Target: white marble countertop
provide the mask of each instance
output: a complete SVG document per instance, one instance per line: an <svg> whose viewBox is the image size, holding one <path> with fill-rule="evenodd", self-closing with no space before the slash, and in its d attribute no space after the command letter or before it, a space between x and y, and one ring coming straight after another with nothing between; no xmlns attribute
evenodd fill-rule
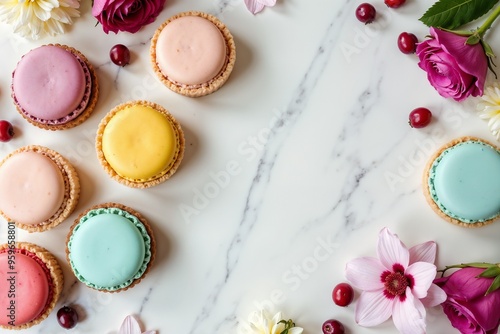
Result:
<svg viewBox="0 0 500 334"><path fill-rule="evenodd" d="M0 118L13 122L17 133L12 142L0 144L0 156L27 144L46 145L69 158L81 176L82 190L79 204L69 219L49 232L31 234L18 230L18 240L34 242L51 250L61 262L65 275L65 288L57 307L76 304L83 320L69 332L58 326L54 311L42 324L18 333L116 333L126 315L133 314L141 320L144 330L157 330L159 334L237 334L250 313L263 306L282 313L305 329L304 334L321 333L322 322L333 317L345 324L348 333L398 333L391 320L370 329L354 324L354 303L344 309L333 304L331 297L332 287L345 280L344 267L348 260L361 256L375 256L378 233L386 225L409 246L433 239L438 245L437 265L477 261L498 262L500 221L479 229L462 228L445 222L428 207L421 189L421 178L425 163L435 149L457 136L474 135L495 142L485 123L476 116L474 99L461 104L441 97L427 82L426 74L418 68L416 55L404 55L397 49L397 37L401 31L414 32L421 40L429 31L418 19L434 1L409 1L400 9L388 10L381 0L372 2L381 15L374 24L366 26L355 19L354 10L361 1L301 0L278 0L277 5L255 16L248 12L242 0L168 0L158 20L135 33L104 34L90 13L90 1L81 4L81 15L65 34L36 41L23 40L12 33L10 27L0 23ZM107 201L119 202L141 211L152 224L158 244L157 255L152 271L133 289L117 294L98 293L78 282L65 261L65 239L72 221L87 207ZM135 99L146 99L163 105L181 122L187 139L186 154L178 172L167 182L146 190L131 189L116 183L99 166L94 149L94 135L101 118L116 104ZM10 95L11 72L22 55L34 47L49 43L67 44L80 50L96 68L101 89L96 110L85 123L68 131L46 132L27 123L15 110ZM215 94L194 99L172 93L157 80L149 64L149 43L155 29L168 17L188 9L213 13L227 25L236 40L237 52L236 66L228 82ZM406 122L410 111L420 106L432 109L435 119L426 129L411 129ZM428 310L428 333L455 333L439 306ZM133 54L131 64L122 69L109 62L108 50L118 42L127 45ZM500 29L488 34L494 50L500 54ZM6 240L6 227L0 229L0 237Z"/></svg>

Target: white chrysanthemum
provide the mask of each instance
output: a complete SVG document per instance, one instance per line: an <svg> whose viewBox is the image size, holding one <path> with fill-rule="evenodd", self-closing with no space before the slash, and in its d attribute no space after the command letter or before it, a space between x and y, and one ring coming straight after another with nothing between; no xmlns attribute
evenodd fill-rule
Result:
<svg viewBox="0 0 500 334"><path fill-rule="evenodd" d="M493 135L500 141L500 88L498 84L494 83L493 85L486 87L480 101L477 105L477 111L479 111L479 116L480 118L488 121L488 126Z"/></svg>
<svg viewBox="0 0 500 334"><path fill-rule="evenodd" d="M269 313L264 310L252 313L249 317L249 324L250 332L247 334L279 334L284 333L285 330L288 329L287 334L301 334L303 331L303 329L299 327L295 327L290 320L287 321L283 319L281 312L279 312L272 317Z"/></svg>
<svg viewBox="0 0 500 334"><path fill-rule="evenodd" d="M24 37L29 37L33 39L37 39L46 35L55 35L64 32L64 26L67 24L72 24L72 18L79 17L79 8L80 4L79 0L0 0L0 21L7 23L13 26L14 31Z"/></svg>

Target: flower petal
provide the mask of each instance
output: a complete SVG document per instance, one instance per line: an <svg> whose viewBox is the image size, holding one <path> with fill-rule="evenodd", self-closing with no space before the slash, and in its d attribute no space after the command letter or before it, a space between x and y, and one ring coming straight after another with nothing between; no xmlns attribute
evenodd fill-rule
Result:
<svg viewBox="0 0 500 334"><path fill-rule="evenodd" d="M387 320L391 316L392 312L393 299L386 298L382 289L377 291L363 291L358 300L355 311L355 319L358 324L362 326L369 327L378 325Z"/></svg>
<svg viewBox="0 0 500 334"><path fill-rule="evenodd" d="M434 263L436 254L436 243L432 241L424 243L414 246L409 249L410 257L410 263L421 262L425 262Z"/></svg>
<svg viewBox="0 0 500 334"><path fill-rule="evenodd" d="M280 311L273 316L271 320L268 324L266 333L274 334L278 334L282 332L284 328L285 327L283 323L278 323L283 319L282 314Z"/></svg>
<svg viewBox="0 0 500 334"><path fill-rule="evenodd" d="M352 285L361 290L370 291L382 289L384 285L381 279L381 274L386 270L378 259L369 257L362 257L349 261L346 265L345 273L346 279L350 281Z"/></svg>
<svg viewBox="0 0 500 334"><path fill-rule="evenodd" d="M437 305L441 304L446 300L447 296L444 290L439 287L435 284L432 284L427 292L427 296L421 299L421 301L425 307L433 307Z"/></svg>
<svg viewBox="0 0 500 334"><path fill-rule="evenodd" d="M92 8L92 15L95 17L99 15L104 9L108 5L109 1L105 0L94 0Z"/></svg>
<svg viewBox="0 0 500 334"><path fill-rule="evenodd" d="M491 333L488 331L484 331L478 323L473 312L452 298L448 298L442 305L443 310L445 314L448 318L452 326L462 333L481 334L497 334L496 330Z"/></svg>
<svg viewBox="0 0 500 334"><path fill-rule="evenodd" d="M41 9L50 13L51 10L60 6L59 1L51 1L41 0L37 0L36 3Z"/></svg>
<svg viewBox="0 0 500 334"><path fill-rule="evenodd" d="M156 331L147 331L143 333L141 334L156 334Z"/></svg>
<svg viewBox="0 0 500 334"><path fill-rule="evenodd" d="M120 328L119 333L120 334L140 334L141 332L140 326L135 318L129 315L124 319L124 320Z"/></svg>
<svg viewBox="0 0 500 334"><path fill-rule="evenodd" d="M420 299L426 297L429 289L432 283L436 276L437 270L435 265L427 262L417 262L410 265L405 272L405 275L413 276L413 285L411 289L416 298Z"/></svg>
<svg viewBox="0 0 500 334"><path fill-rule="evenodd" d="M255 331L258 332L271 333L275 333L278 329L277 323L282 320L282 316L281 312L276 313L273 317L266 309L262 309L258 312L251 313L248 320L251 328Z"/></svg>
<svg viewBox="0 0 500 334"><path fill-rule="evenodd" d="M448 294L448 300L442 305L446 311L446 305L454 304L459 305L462 310L471 314L482 328L488 329L495 329L494 334L500 322L500 316L498 316L500 308L500 290L497 290L485 296L486 291L492 282L493 278L482 278L477 276L485 269L468 267L468 268L459 269L449 276L441 278L435 280L436 284L441 287Z"/></svg>
<svg viewBox="0 0 500 334"><path fill-rule="evenodd" d="M283 313L279 312L277 313L272 317L272 321L273 323L277 323L283 319L282 314Z"/></svg>
<svg viewBox="0 0 500 334"><path fill-rule="evenodd" d="M21 6L19 9L19 16L17 24L25 25L26 23L33 22L37 22L39 21L33 18L34 15L33 10L31 6Z"/></svg>
<svg viewBox="0 0 500 334"><path fill-rule="evenodd" d="M302 334L303 332L303 328L299 327L293 327L288 330L288 334Z"/></svg>
<svg viewBox="0 0 500 334"><path fill-rule="evenodd" d="M470 301L482 296L488 288L492 280L484 278L479 280L477 276L482 273L485 269L468 267L456 271L451 275L436 279L435 282L438 286L443 287L448 296L456 298L460 300Z"/></svg>
<svg viewBox="0 0 500 334"><path fill-rule="evenodd" d="M409 263L409 252L405 245L401 241L400 239L387 228L383 228L379 235L378 245L377 250L378 256L381 262L388 270L393 271L393 264L399 264L406 268Z"/></svg>
<svg viewBox="0 0 500 334"><path fill-rule="evenodd" d="M406 297L404 301L396 297L393 310L393 320L396 327L402 334L426 334L425 330L426 326L425 321L425 309L420 301L413 296L409 287L406 288Z"/></svg>
<svg viewBox="0 0 500 334"><path fill-rule="evenodd" d="M443 49L454 57L461 70L477 79L475 85L477 88L477 94L472 96L482 95L485 81L488 69L488 63L483 46L479 43L472 45L465 43L467 37L457 35L453 33L431 27L430 30L431 33L441 45Z"/></svg>
<svg viewBox="0 0 500 334"><path fill-rule="evenodd" d="M272 7L270 6L274 6L276 4L276 0L258 0L262 5Z"/></svg>
<svg viewBox="0 0 500 334"><path fill-rule="evenodd" d="M247 8L252 14L256 14L263 10L264 6L265 5L256 0L246 0L244 1Z"/></svg>

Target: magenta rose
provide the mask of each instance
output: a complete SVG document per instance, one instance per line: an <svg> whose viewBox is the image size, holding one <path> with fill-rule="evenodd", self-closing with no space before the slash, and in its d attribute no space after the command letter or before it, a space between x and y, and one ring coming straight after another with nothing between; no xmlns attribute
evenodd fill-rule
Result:
<svg viewBox="0 0 500 334"><path fill-rule="evenodd" d="M492 282L493 278L482 278L477 276L484 271L484 269L468 267L458 270L449 276L437 279L433 281L447 293L447 300L442 305L444 311L453 326L463 334L496 334L500 323L500 289L490 293L485 296L485 294Z"/></svg>
<svg viewBox="0 0 500 334"><path fill-rule="evenodd" d="M430 27L431 38L423 42L418 44L416 52L420 60L418 64L420 68L427 72L428 80L441 96L461 101L470 96L482 96L484 85L488 69L488 60L482 45L479 43L472 45L466 44L467 37Z"/></svg>
<svg viewBox="0 0 500 334"><path fill-rule="evenodd" d="M105 33L122 31L126 31L131 33L135 33L143 26L153 22L159 14L163 8L165 0L94 0L92 10L92 14L101 24Z"/></svg>

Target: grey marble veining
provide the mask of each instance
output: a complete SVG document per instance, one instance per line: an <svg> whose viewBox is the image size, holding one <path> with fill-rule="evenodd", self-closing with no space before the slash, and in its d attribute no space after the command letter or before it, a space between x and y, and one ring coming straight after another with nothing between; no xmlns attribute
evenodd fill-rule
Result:
<svg viewBox="0 0 500 334"><path fill-rule="evenodd" d="M336 307L331 300L332 286L344 280L345 262L358 256L376 256L377 235L382 227L389 227L409 246L433 239L439 244L438 265L470 260L497 261L498 243L490 236L499 234L499 223L477 230L464 230L442 221L428 206L421 191L421 176L428 157L441 144L454 137L473 134L494 141L485 124L471 110L475 103L461 104L443 99L430 87L414 56L399 53L395 39L402 30L410 30L423 39L428 30L418 20L419 13L432 3L411 1L395 12L378 3L379 19L368 27L355 20L354 11L359 2L278 0L277 5L254 16L247 11L243 0L179 1L168 1L158 20L134 34L104 34L90 13L90 4L82 4L82 15L66 34L35 42L20 40L4 25L0 24L1 65L0 70L0 118L12 120L18 134L12 142L0 145L2 157L18 147L35 143L53 148L69 158L79 173L83 185L79 205L69 221L91 205L111 200L128 205L143 213L153 226L158 246L153 268L137 287L117 294L106 294L88 289L76 280L65 260L64 241L71 221L43 234L29 234L19 230L18 238L45 246L61 261L66 279L63 294L57 306L73 304L86 316L71 333L116 333L126 315L135 314L145 330L156 330L160 334L245 334L247 316L261 305L292 319L308 333L318 333L324 320L338 317L352 333L397 333L391 321L370 329L355 325L353 304L345 308ZM147 190L129 189L114 182L101 169L94 152L94 135L101 118L117 104L134 99L147 99L165 106L182 125L186 138L186 156L177 173L164 184ZM100 86L100 97L94 113L85 123L69 131L49 132L35 128L23 120L13 107L10 95L10 75L21 55L38 45L56 42L71 45L84 53L95 66ZM157 25L176 13L189 10L205 11L219 17L233 33L237 48L237 62L230 80L215 94L193 100L168 91L156 78L150 66L149 43ZM407 124L408 112L421 105L433 108L436 118L427 129L411 129ZM452 328L438 307L428 311L428 334L452 333ZM131 64L121 69L109 61L109 47L119 43L127 45L133 53ZM53 312L42 324L19 333L63 334ZM464 239L468 242L470 252L461 247ZM227 166L235 168L230 175Z"/></svg>

